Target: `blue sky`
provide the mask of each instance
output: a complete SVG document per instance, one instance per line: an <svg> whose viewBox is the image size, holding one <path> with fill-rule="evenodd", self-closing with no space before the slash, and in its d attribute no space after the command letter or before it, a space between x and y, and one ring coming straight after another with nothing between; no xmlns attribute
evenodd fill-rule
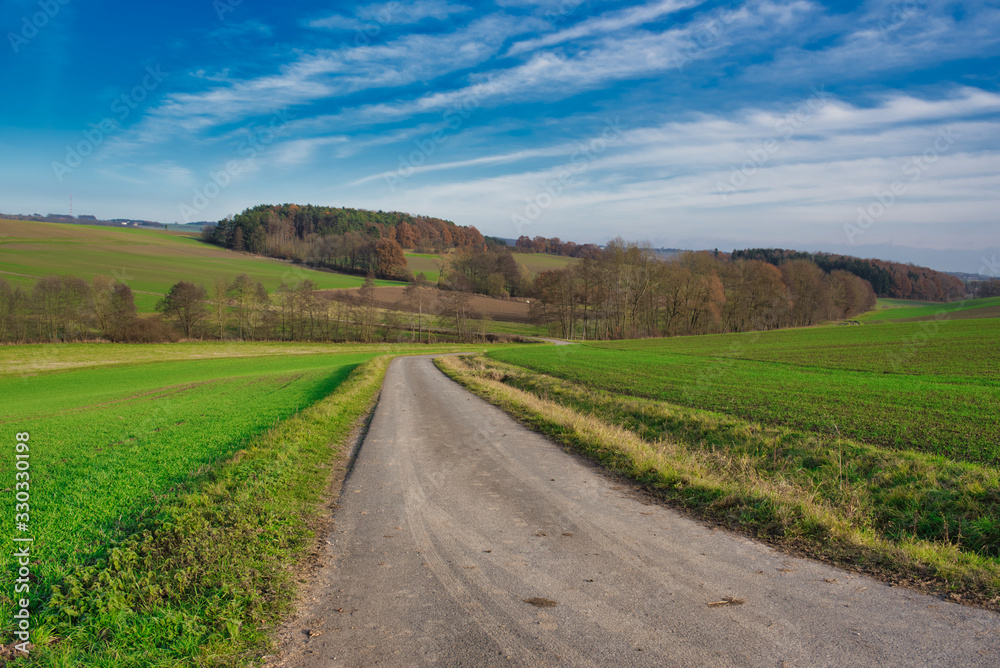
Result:
<svg viewBox="0 0 1000 668"><path fill-rule="evenodd" d="M259 203L294 202L405 211L443 217L497 236L539 235L599 244L616 235L681 248L777 246L921 261L950 270L993 273L1000 244L1000 2L911 2L822 3L805 0L744 2L561 0L425 0L379 3L277 3L254 0L178 0L169 4L70 0L5 0L2 9L0 140L0 212L67 212L72 194L75 213L165 221L215 220Z"/></svg>

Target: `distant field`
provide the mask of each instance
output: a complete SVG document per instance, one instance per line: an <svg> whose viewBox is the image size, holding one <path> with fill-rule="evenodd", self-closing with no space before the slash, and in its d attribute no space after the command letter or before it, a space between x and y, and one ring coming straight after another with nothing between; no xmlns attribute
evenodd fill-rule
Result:
<svg viewBox="0 0 1000 668"><path fill-rule="evenodd" d="M929 306L934 306L940 304L940 302L890 298L877 298L875 310L880 310L890 308L912 307Z"/></svg>
<svg viewBox="0 0 1000 668"><path fill-rule="evenodd" d="M576 258L539 253L513 253L515 260L526 267L533 275L544 271L563 268L569 265L578 263L580 260Z"/></svg>
<svg viewBox="0 0 1000 668"><path fill-rule="evenodd" d="M975 299L949 303L913 302L906 300L879 300L880 304L884 302L896 302L897 304L887 304L882 308L857 316L854 320L865 322L913 321L940 318L958 319L979 318L993 318L1000 317L1000 297Z"/></svg>
<svg viewBox="0 0 1000 668"><path fill-rule="evenodd" d="M5 220L0 220L0 275L11 281L25 283L49 274L69 274L90 280L97 275L108 275L126 283L135 291L154 295L136 294L136 304L142 311L150 311L160 295L181 279L209 286L219 276L231 280L243 272L262 282L272 292L283 282L294 283L308 278L324 289L358 287L363 282L363 278L302 268L276 260L246 255L207 245L194 238L180 234L151 230ZM395 282L379 281L379 285L399 285Z"/></svg>
<svg viewBox="0 0 1000 668"><path fill-rule="evenodd" d="M962 460L1000 464L1000 443L996 429L1000 416L1000 320L981 320L814 328L751 334L703 336L497 351L490 356L503 361L602 390L717 411L751 420L829 434L837 434L882 447L912 449Z"/></svg>
<svg viewBox="0 0 1000 668"><path fill-rule="evenodd" d="M424 273L428 281L435 285L439 279L440 271L436 261L440 256L432 254L403 253L407 260L407 269L415 275L420 272Z"/></svg>
<svg viewBox="0 0 1000 668"><path fill-rule="evenodd" d="M579 262L580 259L546 254L520 253L514 252L513 256L518 263L522 265L533 275L548 270L561 268ZM442 256L433 254L404 253L407 260L407 268L413 273L423 272L431 283L437 283L440 273L436 260Z"/></svg>
<svg viewBox="0 0 1000 668"><path fill-rule="evenodd" d="M493 298L482 295L472 295L470 299L471 310L477 317L482 313L495 320L516 323L527 323L530 319L530 305L521 301ZM405 308L404 287L393 286L391 287L380 287L375 290L375 299L378 306L385 309L400 308ZM545 328L532 326L532 331L545 332ZM438 311L439 305L430 305L426 308ZM490 331L500 331L494 327ZM352 293L357 294L357 290L351 290ZM448 293L440 293L442 297Z"/></svg>

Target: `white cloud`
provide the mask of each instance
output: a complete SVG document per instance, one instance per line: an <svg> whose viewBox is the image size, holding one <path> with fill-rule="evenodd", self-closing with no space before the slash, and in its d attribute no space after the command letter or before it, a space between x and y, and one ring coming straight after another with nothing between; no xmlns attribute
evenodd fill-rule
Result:
<svg viewBox="0 0 1000 668"><path fill-rule="evenodd" d="M611 12L582 21L571 27L552 34L516 42L511 46L506 55L511 56L566 42L599 35L603 36L627 28L632 28L694 6L701 4L705 0L661 0L648 5L641 5Z"/></svg>
<svg viewBox="0 0 1000 668"><path fill-rule="evenodd" d="M291 108L326 99L333 99L372 89L404 86L419 81L428 81L447 73L483 62L495 53L505 39L526 29L527 25L524 20L502 15L488 15L453 33L438 35L410 34L383 45L322 51L303 55L273 74L225 83L197 93L175 93L150 112L139 126L120 144L161 142L179 135L193 135L224 124L246 122L256 116L272 113L276 108Z"/></svg>
<svg viewBox="0 0 1000 668"><path fill-rule="evenodd" d="M800 119L790 135L779 129L802 105L791 105L779 112L751 108L727 116L703 115L691 120L630 129L572 179L525 233L588 240L587 220L595 233L615 220L629 220L629 234L673 245L682 235L724 235L801 245L846 243L843 224L856 222L859 207L866 208L896 184L902 188L889 208L864 235L865 244L912 240L914 245L942 244L951 221L960 220L977 230L982 244L1000 203L1000 95L966 87L941 100L900 95L885 98L878 106L865 108L832 99ZM525 215L525 202L536 200L570 160L575 142L521 152L496 154L432 165L414 173L400 191L383 195L403 208L438 211L501 236L514 236L513 214ZM723 199L717 184L730 184L742 168L745 178ZM551 157L548 167L517 168L541 157ZM465 171L435 181L434 172L458 167ZM495 175L480 168L508 165L507 174ZM669 231L658 227L657 221L672 221ZM777 137L773 150L764 148Z"/></svg>
<svg viewBox="0 0 1000 668"><path fill-rule="evenodd" d="M427 19L443 20L454 14L467 12L471 9L464 5L451 3L444 0L418 0L413 2L392 2L373 4L361 7L351 16L336 14L309 22L309 26L314 28L371 31L376 31L385 26L415 24Z"/></svg>

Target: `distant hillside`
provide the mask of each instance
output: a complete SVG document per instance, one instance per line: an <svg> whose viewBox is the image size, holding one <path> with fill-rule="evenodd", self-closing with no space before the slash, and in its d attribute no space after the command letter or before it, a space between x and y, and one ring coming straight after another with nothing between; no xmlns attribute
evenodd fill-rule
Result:
<svg viewBox="0 0 1000 668"><path fill-rule="evenodd" d="M823 253L810 253L791 250L770 248L733 250L732 259L751 259L764 261L776 266L791 260L804 259L813 261L827 273L837 270L847 271L869 282L878 297L885 297L942 302L964 298L966 291L965 284L955 276L925 267L876 259L865 259L843 255Z"/></svg>
<svg viewBox="0 0 1000 668"><path fill-rule="evenodd" d="M406 213L306 205L285 204L256 206L205 230L206 239L230 249L251 252L356 274L372 273L383 278L406 278L406 261L401 249L433 253L453 248L484 248L484 237L475 227L457 225L451 221Z"/></svg>
<svg viewBox="0 0 1000 668"><path fill-rule="evenodd" d="M136 294L135 299L140 311L150 312L157 301L176 281L185 280L210 287L218 277L231 282L239 274L248 274L272 293L283 283L292 284L308 278L320 289L338 289L361 286L362 278L324 271L313 271L271 259L239 254L211 246L192 238L160 230L9 220L0 219L0 279L30 291L37 280L47 276L68 274L91 282L97 276L108 276L128 285Z"/></svg>
<svg viewBox="0 0 1000 668"><path fill-rule="evenodd" d="M279 254L295 240L304 240L313 235L325 236L342 235L353 232L376 239L392 239L405 248L425 248L437 250L470 245L481 246L484 238L474 226L457 226L454 222L432 217L407 213L308 205L283 204L279 205L261 205L249 208L230 219L220 221L214 233L217 242L230 248L268 254ZM244 248L235 248L240 243Z"/></svg>

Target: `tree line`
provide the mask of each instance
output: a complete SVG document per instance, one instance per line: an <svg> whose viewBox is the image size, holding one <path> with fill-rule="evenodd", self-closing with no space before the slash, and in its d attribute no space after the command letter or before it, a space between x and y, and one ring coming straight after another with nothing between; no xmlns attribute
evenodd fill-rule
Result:
<svg viewBox="0 0 1000 668"><path fill-rule="evenodd" d="M544 253L569 257L582 258L596 258L601 252L600 247L595 244L580 244L570 241L562 241L559 237L548 238L541 236L529 237L522 234L515 242L514 247L518 252L531 253Z"/></svg>
<svg viewBox="0 0 1000 668"><path fill-rule="evenodd" d="M71 276L48 276L39 279L30 287L0 278L0 341L17 343L51 341L69 341L99 338L119 342L151 342L165 340L166 333L160 322L138 317L131 287L106 276L97 276L90 282Z"/></svg>
<svg viewBox="0 0 1000 668"><path fill-rule="evenodd" d="M732 259L748 259L761 260L777 267L790 260L804 260L813 262L827 273L837 270L847 271L869 282L878 297L888 297L904 299L936 301L950 301L962 298L966 292L966 287L961 280L954 276L927 268L914 265L875 259L868 259L824 253L810 253L781 249L757 249L733 250Z"/></svg>
<svg viewBox="0 0 1000 668"><path fill-rule="evenodd" d="M619 238L608 244L598 256L559 270L546 271L535 279L532 311L536 321L548 324L553 334L564 338L613 339L762 330L793 326L806 326L859 314L874 307L876 295L869 282L842 268L827 272L814 261L802 258L788 260L777 265L758 259L731 258L717 252L685 252L676 260L664 261L657 258L648 244L627 243Z"/></svg>
<svg viewBox="0 0 1000 668"><path fill-rule="evenodd" d="M418 279L404 289L402 301L393 309L378 308L374 280L369 276L358 291L319 291L310 279L291 285L283 284L271 295L262 283L243 273L231 280L219 277L208 287L180 280L157 302L155 314L139 315L129 285L98 275L90 283L74 276L49 276L37 280L32 286L11 283L0 277L0 342L15 343L87 341L101 340L134 343L172 342L185 338L256 341L387 342L391 341L430 342L445 340L498 340L484 329L487 321L471 311L471 293L464 291L442 292Z"/></svg>

